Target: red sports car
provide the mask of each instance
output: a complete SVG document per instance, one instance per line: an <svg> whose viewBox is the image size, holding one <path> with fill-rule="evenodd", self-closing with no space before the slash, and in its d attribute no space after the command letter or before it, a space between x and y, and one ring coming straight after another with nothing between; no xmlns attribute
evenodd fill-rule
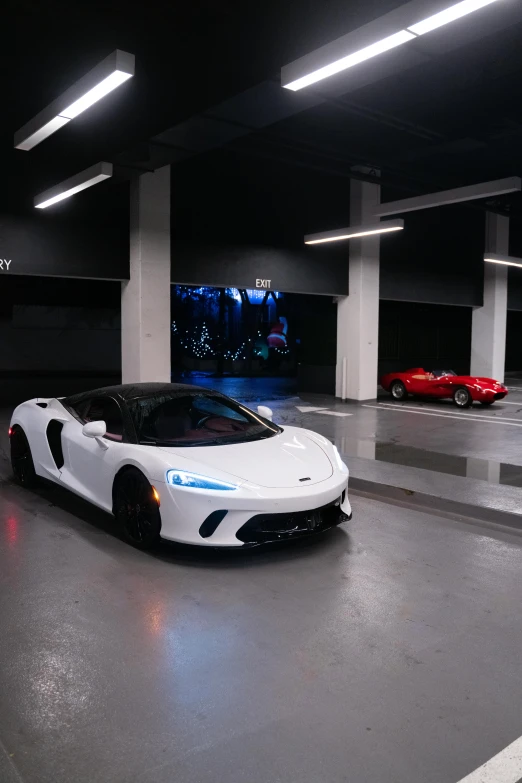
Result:
<svg viewBox="0 0 522 783"><path fill-rule="evenodd" d="M459 376L451 370L438 370L427 371L422 368L415 368L402 372L390 373L382 377L380 381L381 386L390 393L395 400L403 401L410 395L440 399L445 398L452 398L457 406L463 408L470 407L475 401L485 405L490 405L494 402L503 398L508 394L508 390L503 384L488 378L468 376Z"/></svg>

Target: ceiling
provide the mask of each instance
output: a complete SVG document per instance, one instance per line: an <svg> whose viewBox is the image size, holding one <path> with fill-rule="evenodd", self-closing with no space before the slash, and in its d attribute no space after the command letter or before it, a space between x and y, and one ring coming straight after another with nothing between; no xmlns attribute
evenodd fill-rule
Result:
<svg viewBox="0 0 522 783"><path fill-rule="evenodd" d="M522 174L522 110L520 74L522 65L522 2L505 0L415 42L415 56L398 50L359 66L343 81L294 94L280 88L279 75L281 66L403 4L394 0L269 0L259 5L237 0L150 0L146 3L7 0L3 29L9 32L3 49L4 69L0 79L3 112L0 126L1 208L16 211L31 208L33 196L101 159L116 163L116 180L93 190L108 193L133 174L169 163L196 162L199 177L205 177L201 162L216 156L241 169L245 161L268 161L290 178L299 170L296 187L303 188L303 172L340 180L340 189L356 164L380 169L387 200L422 192ZM136 54L136 76L30 153L12 149L12 133L116 47ZM503 198L497 206L522 216L522 197ZM101 197L93 193L77 199L76 209L86 209Z"/></svg>

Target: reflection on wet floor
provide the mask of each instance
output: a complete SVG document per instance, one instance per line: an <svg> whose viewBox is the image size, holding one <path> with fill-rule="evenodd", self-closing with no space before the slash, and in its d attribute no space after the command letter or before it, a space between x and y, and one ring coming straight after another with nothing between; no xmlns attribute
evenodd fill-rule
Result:
<svg viewBox="0 0 522 783"><path fill-rule="evenodd" d="M476 458L451 455L390 442L378 442L342 437L336 444L343 455L348 458L351 456L391 463L458 476L483 480L490 483L522 487L522 466Z"/></svg>

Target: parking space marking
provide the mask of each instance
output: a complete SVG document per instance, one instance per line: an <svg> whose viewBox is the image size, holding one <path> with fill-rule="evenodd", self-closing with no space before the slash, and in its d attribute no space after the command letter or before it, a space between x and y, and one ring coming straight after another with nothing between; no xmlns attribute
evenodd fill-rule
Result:
<svg viewBox="0 0 522 783"><path fill-rule="evenodd" d="M400 407L407 410L417 411L418 410L426 410L443 413L447 415L460 415L466 418L472 417L475 419L493 421L495 422L500 421L509 422L509 421L522 424L522 418L515 419L506 416L498 417L473 412L457 414L454 409L450 410L444 411L439 408L431 407L422 408L417 406L394 403L380 403L383 405L387 405L393 407Z"/></svg>
<svg viewBox="0 0 522 783"><path fill-rule="evenodd" d="M522 737L513 742L503 750L480 767L462 779L457 783L518 783L522 777Z"/></svg>
<svg viewBox="0 0 522 783"><path fill-rule="evenodd" d="M405 406L389 405L384 404L376 405L364 404L362 407L382 410L401 411L412 414L444 418L449 419L454 419L476 423L481 422L491 424L503 424L507 426L522 427L522 421L515 423L501 419L495 419L488 417L473 417L473 415L465 415L438 413L410 408L405 409Z"/></svg>
<svg viewBox="0 0 522 783"><path fill-rule="evenodd" d="M302 413L308 413L317 412L325 410L325 408L323 407L300 406L296 406L297 410L301 412Z"/></svg>
<svg viewBox="0 0 522 783"><path fill-rule="evenodd" d="M334 416L341 417L346 417L354 415L355 414L350 413L346 413L337 411L327 410L320 410L322 411L317 411L318 414Z"/></svg>
<svg viewBox="0 0 522 783"><path fill-rule="evenodd" d="M522 407L522 401L518 402L509 401L503 400L502 402L498 402L495 404L500 406L507 405L513 405L517 406Z"/></svg>

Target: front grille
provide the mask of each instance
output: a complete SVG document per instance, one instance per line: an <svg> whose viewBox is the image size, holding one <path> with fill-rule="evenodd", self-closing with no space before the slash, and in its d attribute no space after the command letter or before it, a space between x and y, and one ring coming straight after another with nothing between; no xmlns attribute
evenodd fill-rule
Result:
<svg viewBox="0 0 522 783"><path fill-rule="evenodd" d="M303 512L294 512L279 514L261 514L253 517L242 526L236 535L239 540L247 544L254 544L267 543L301 537L324 531L339 524L349 518L341 510L341 497L334 502L320 508Z"/></svg>

